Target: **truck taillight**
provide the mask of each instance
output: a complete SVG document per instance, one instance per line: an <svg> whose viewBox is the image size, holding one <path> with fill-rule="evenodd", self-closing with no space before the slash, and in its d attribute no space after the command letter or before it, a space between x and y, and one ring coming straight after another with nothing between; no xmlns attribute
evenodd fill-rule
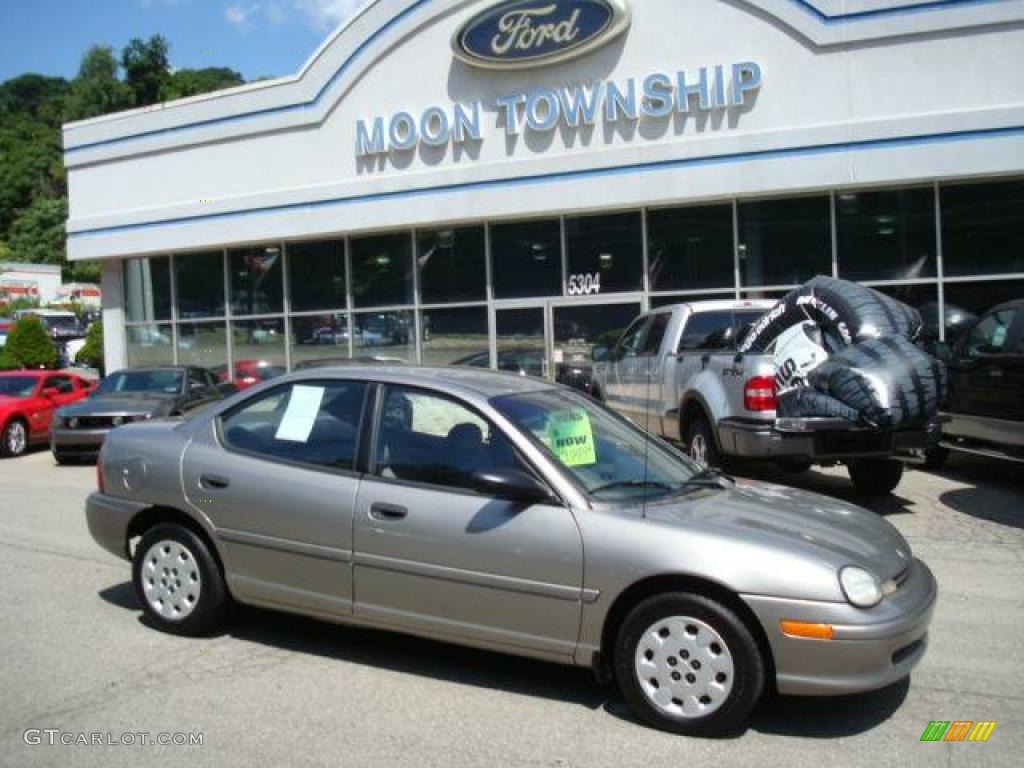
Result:
<svg viewBox="0 0 1024 768"><path fill-rule="evenodd" d="M101 493L105 493L105 487L103 471L102 465L98 460L96 465L97 483L97 490Z"/></svg>
<svg viewBox="0 0 1024 768"><path fill-rule="evenodd" d="M766 376L759 376L749 379L744 385L744 406L746 410L758 412L775 410L777 406L776 391L776 385L774 377Z"/></svg>

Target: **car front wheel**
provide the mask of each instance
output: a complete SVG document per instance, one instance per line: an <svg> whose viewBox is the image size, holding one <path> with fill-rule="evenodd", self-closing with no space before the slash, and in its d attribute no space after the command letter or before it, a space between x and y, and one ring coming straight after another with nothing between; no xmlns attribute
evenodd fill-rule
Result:
<svg viewBox="0 0 1024 768"><path fill-rule="evenodd" d="M4 428L0 440L0 456L9 457L14 457L22 455L27 450L28 444L28 434L26 424L19 418L12 418Z"/></svg>
<svg viewBox="0 0 1024 768"><path fill-rule="evenodd" d="M176 524L165 523L156 525L145 533L136 547L133 565L133 582L136 594L148 619L161 630L179 635L196 635L209 631L219 619L227 599L226 592L220 570L204 541L191 530Z"/></svg>
<svg viewBox="0 0 1024 768"><path fill-rule="evenodd" d="M904 466L902 462L892 459L859 459L848 463L848 470L852 483L858 492L869 495L885 495L891 493L899 484L903 476Z"/></svg>
<svg viewBox="0 0 1024 768"><path fill-rule="evenodd" d="M732 733L743 728L764 689L766 673L764 660L749 629L730 608L704 596L688 593L666 593L646 599L629 612L618 633L614 657L617 682L630 708L644 723L678 734L710 736Z"/></svg>

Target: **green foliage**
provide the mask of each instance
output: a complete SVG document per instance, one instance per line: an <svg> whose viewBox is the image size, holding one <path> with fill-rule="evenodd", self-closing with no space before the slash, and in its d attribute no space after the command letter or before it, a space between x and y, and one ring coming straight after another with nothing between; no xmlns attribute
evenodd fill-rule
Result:
<svg viewBox="0 0 1024 768"><path fill-rule="evenodd" d="M131 108L136 101L132 87L118 79L118 65L112 47L94 46L83 57L78 75L72 83L65 104L64 119L68 121L82 120Z"/></svg>
<svg viewBox="0 0 1024 768"><path fill-rule="evenodd" d="M203 69L184 69L173 72L164 83L160 95L161 100L165 101L188 97L242 85L245 82L240 73L228 68L207 68Z"/></svg>
<svg viewBox="0 0 1024 768"><path fill-rule="evenodd" d="M21 367L15 359L6 351L6 347L0 347L0 371L4 371L17 370Z"/></svg>
<svg viewBox="0 0 1024 768"><path fill-rule="evenodd" d="M19 367L28 368L53 367L57 360L57 352L53 341L47 332L41 320L33 315L29 315L15 322L8 334L4 352L17 363Z"/></svg>
<svg viewBox="0 0 1024 768"><path fill-rule="evenodd" d="M125 82L133 92L135 104L139 106L146 106L157 103L160 99L161 90L169 77L168 49L168 41L162 35L154 35L147 42L133 37L121 53L121 64L125 73Z"/></svg>
<svg viewBox="0 0 1024 768"><path fill-rule="evenodd" d="M40 198L35 199L27 210L21 213L10 228L8 242L13 260L41 264L56 264L63 265L65 261L65 223L67 216L67 201L62 198Z"/></svg>
<svg viewBox="0 0 1024 768"><path fill-rule="evenodd" d="M87 334L85 343L76 355L75 362L94 368L102 368L104 363L103 331L102 322L95 322L90 326Z"/></svg>
<svg viewBox="0 0 1024 768"><path fill-rule="evenodd" d="M62 78L48 77L36 74L25 74L0 84L0 115L21 115L55 128L59 126L62 118L64 101L69 89L69 83Z"/></svg>

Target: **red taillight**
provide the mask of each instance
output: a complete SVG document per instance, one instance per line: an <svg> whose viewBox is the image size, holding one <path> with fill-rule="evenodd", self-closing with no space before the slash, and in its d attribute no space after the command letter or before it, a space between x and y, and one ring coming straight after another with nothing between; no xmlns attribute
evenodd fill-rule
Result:
<svg viewBox="0 0 1024 768"><path fill-rule="evenodd" d="M96 465L97 479L97 488L100 493L105 493L105 486L102 466L98 460Z"/></svg>
<svg viewBox="0 0 1024 768"><path fill-rule="evenodd" d="M777 406L776 391L776 385L774 377L764 376L759 376L749 379L744 385L744 406L746 410L758 412L775 410Z"/></svg>

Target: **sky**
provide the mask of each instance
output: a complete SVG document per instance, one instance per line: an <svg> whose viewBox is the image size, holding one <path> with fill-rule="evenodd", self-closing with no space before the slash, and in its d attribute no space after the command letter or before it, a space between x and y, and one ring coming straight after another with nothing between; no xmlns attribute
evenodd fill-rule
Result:
<svg viewBox="0 0 1024 768"><path fill-rule="evenodd" d="M121 48L133 37L147 38L156 33L164 35L170 43L170 63L175 69L225 65L242 73L246 80L295 74L337 25L360 5L363 0L0 0L0 81L28 72L71 78L76 74L82 54L94 43Z"/></svg>

